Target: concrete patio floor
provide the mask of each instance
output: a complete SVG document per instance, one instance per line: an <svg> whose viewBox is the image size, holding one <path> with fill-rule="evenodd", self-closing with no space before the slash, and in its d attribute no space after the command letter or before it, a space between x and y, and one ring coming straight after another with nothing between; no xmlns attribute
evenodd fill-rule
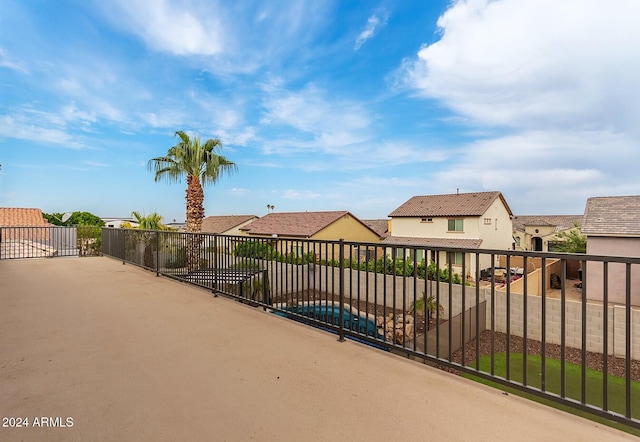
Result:
<svg viewBox="0 0 640 442"><path fill-rule="evenodd" d="M213 298L208 292L105 257L97 258L64 258L0 261L0 417L33 418L52 417L74 425L63 428L0 428L0 440L97 441L145 440L278 441L341 440L356 441L512 441L592 441L637 440L631 435L510 395L424 365L349 341L339 344L335 336L221 297Z"/></svg>

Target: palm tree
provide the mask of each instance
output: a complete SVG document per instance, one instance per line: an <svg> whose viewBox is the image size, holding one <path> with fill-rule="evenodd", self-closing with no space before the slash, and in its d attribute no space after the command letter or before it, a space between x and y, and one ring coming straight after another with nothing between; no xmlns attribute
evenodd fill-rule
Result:
<svg viewBox="0 0 640 442"><path fill-rule="evenodd" d="M162 230L163 226L162 221L163 217L155 212L149 215L143 215L133 210L132 215L138 224L138 228L142 230Z"/></svg>
<svg viewBox="0 0 640 442"><path fill-rule="evenodd" d="M415 303L412 303L409 309L411 313L414 313L420 311L424 312L426 309L429 321L433 318L433 313L437 311L440 317L444 316L444 307L436 301L433 295L426 296L425 292L423 290L421 298L417 299Z"/></svg>
<svg viewBox="0 0 640 442"><path fill-rule="evenodd" d="M204 213L204 198L203 185L216 183L222 174L236 172L237 168L236 164L218 153L222 148L222 142L217 138L209 139L202 143L200 137L196 136L191 137L182 131L178 131L174 134L179 138L179 142L174 146L170 148L165 156L151 159L148 163L148 170L155 172L155 181L165 180L170 183L181 181L182 176L186 175L187 186L186 193L186 231L192 233L200 232ZM190 271L198 267L200 243L199 235L193 235L189 242L188 265Z"/></svg>
<svg viewBox="0 0 640 442"><path fill-rule="evenodd" d="M149 215L140 214L139 212L133 211L132 214L138 224L138 229L143 230L163 230L162 216L155 212ZM154 267L153 256L153 247L152 243L153 235L148 232L143 232L140 237L144 246L143 262L145 267L152 268Z"/></svg>

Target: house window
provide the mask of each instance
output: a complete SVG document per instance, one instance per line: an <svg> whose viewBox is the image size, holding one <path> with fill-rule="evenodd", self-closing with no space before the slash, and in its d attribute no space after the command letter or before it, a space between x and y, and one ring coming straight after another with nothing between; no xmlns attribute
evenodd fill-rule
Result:
<svg viewBox="0 0 640 442"><path fill-rule="evenodd" d="M421 218L421 222L424 223L432 223L433 221L433 219L431 218Z"/></svg>
<svg viewBox="0 0 640 442"><path fill-rule="evenodd" d="M487 225L491 225L492 221L492 219L490 218L484 218L484 224Z"/></svg>
<svg viewBox="0 0 640 442"><path fill-rule="evenodd" d="M521 239L518 235L517 237L515 237L516 244L519 248L521 244Z"/></svg>
<svg viewBox="0 0 640 442"><path fill-rule="evenodd" d="M448 222L448 231L451 232L462 232L463 230L463 219L449 219Z"/></svg>
<svg viewBox="0 0 640 442"><path fill-rule="evenodd" d="M461 266L463 262L463 256L462 252L450 252L448 253L447 254L447 264Z"/></svg>
<svg viewBox="0 0 640 442"><path fill-rule="evenodd" d="M425 251L421 249L417 249L416 251L415 249L415 262L418 263L422 262L424 259L425 255ZM413 259L413 256L412 257Z"/></svg>

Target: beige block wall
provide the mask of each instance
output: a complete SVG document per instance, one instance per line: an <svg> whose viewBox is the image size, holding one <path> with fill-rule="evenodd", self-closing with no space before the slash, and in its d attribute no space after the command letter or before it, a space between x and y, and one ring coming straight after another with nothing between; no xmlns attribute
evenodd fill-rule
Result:
<svg viewBox="0 0 640 442"><path fill-rule="evenodd" d="M587 302L585 317L582 313L582 303L578 301L565 300L565 346L582 349L582 332L584 323L586 330L586 351L600 353L605 349L603 344L605 337L603 333L605 309L601 303ZM606 336L608 340L608 353L620 357L625 357L626 332L625 306L610 304L606 309L608 323ZM547 297L545 318L546 330L546 343L562 344L562 315L561 300ZM529 295L527 299L527 339L542 340L542 297ZM510 333L517 336L524 336L524 295L510 293ZM495 331L507 333L506 313L507 309L506 292L496 291L493 299L495 303ZM632 346L631 355L633 359L640 359L640 308L631 307L631 338ZM489 289L483 289L487 305L487 327L491 327L491 308L492 298Z"/></svg>

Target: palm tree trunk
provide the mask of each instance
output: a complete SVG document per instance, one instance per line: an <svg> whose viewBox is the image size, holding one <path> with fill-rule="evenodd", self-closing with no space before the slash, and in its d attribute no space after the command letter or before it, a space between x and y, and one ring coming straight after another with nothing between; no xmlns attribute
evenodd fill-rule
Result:
<svg viewBox="0 0 640 442"><path fill-rule="evenodd" d="M189 234L187 242L187 265L189 272L199 268L200 252L202 242L200 233L203 217L204 219L204 209L203 205L204 197L204 193L198 176L191 175L187 175L186 206L186 229Z"/></svg>

